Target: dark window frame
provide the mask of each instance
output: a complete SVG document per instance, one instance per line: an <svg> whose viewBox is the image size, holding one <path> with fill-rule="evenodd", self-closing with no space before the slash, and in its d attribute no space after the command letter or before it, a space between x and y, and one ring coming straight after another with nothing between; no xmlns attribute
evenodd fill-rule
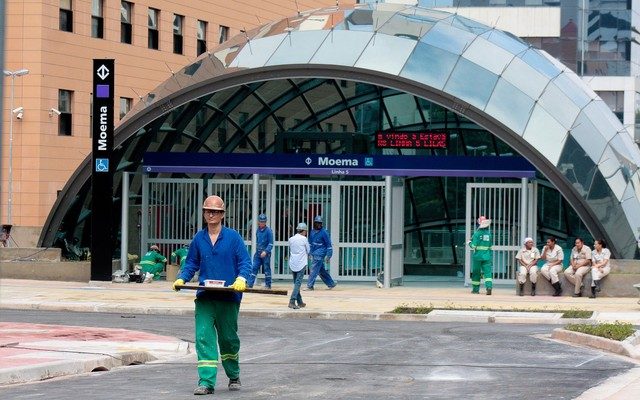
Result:
<svg viewBox="0 0 640 400"><path fill-rule="evenodd" d="M120 39L121 43L132 44L133 34L132 36L133 26L132 22L133 16L133 7L134 7L133 3L126 1L121 1L121 37ZM122 9L125 4L128 5L128 19L125 19L122 12Z"/></svg>

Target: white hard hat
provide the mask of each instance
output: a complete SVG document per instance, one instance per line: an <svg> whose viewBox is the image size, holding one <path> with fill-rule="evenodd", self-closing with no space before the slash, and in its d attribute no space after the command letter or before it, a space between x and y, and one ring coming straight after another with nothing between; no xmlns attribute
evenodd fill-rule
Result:
<svg viewBox="0 0 640 400"><path fill-rule="evenodd" d="M308 229L307 224L303 222L302 222L298 224L296 228L297 231L307 231Z"/></svg>

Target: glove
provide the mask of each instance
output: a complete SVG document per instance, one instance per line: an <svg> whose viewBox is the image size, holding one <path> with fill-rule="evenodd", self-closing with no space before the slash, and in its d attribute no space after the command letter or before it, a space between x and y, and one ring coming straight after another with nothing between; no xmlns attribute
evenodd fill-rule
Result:
<svg viewBox="0 0 640 400"><path fill-rule="evenodd" d="M246 279L242 277L238 276L235 281L230 287L234 290L240 292L242 292L246 290Z"/></svg>
<svg viewBox="0 0 640 400"><path fill-rule="evenodd" d="M173 283L172 287L174 291L178 291L181 289L175 287L179 285L184 285L185 283L183 279L178 279Z"/></svg>

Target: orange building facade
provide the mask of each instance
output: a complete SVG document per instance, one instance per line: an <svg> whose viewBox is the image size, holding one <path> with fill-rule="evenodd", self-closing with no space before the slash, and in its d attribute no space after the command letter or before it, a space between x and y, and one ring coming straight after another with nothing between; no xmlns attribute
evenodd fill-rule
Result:
<svg viewBox="0 0 640 400"><path fill-rule="evenodd" d="M138 100L204 51L212 49L222 41L264 23L296 14L297 9L306 10L335 4L335 0L274 0L267 2L259 0L230 1L220 0L183 1L143 0L122 1L118 0L6 0L2 128L0 223L13 225L14 245L33 246L58 194L79 164L91 151L91 115L92 59L97 58L115 59L116 70L115 107L116 121L130 110Z"/></svg>

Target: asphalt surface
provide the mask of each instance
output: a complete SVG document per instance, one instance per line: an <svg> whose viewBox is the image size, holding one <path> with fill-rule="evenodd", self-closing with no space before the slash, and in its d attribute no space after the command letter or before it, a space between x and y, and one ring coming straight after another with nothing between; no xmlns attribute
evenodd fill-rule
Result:
<svg viewBox="0 0 640 400"><path fill-rule="evenodd" d="M241 392L228 392L223 370L219 370L215 398L254 399L441 399L458 398L481 399L572 399L609 378L625 373L636 365L627 359L587 348L571 346L547 339L554 326L546 325L452 323L393 321L353 321L242 317L240 321L242 388ZM113 370L0 388L0 399L69 399L75 397L97 399L190 399L197 382L196 359L194 354L168 361L118 368ZM81 313L2 310L2 321L77 325L131 329L193 341L193 318L189 316L174 316L104 313Z"/></svg>

